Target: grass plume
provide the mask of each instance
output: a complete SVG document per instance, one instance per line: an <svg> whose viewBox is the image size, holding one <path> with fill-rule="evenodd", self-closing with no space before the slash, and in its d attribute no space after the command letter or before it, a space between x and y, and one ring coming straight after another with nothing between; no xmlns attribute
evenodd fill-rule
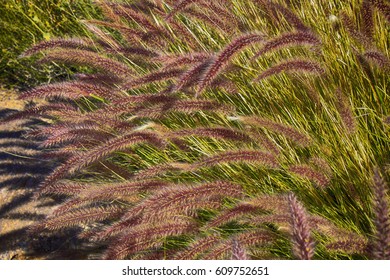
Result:
<svg viewBox="0 0 390 280"><path fill-rule="evenodd" d="M262 42L264 39L264 35L257 33L251 34L246 34L239 37L233 40L233 41L217 54L216 58L210 64L205 72L202 76L200 84L196 94L200 94L215 78L227 65L229 61L232 57L234 55L239 51L248 46L255 43Z"/></svg>
<svg viewBox="0 0 390 280"><path fill-rule="evenodd" d="M299 259L304 260L309 260L313 258L314 252L314 244L311 235L309 226L306 212L303 207L294 194L290 193L288 197L290 207L291 217L291 223L293 231L292 233L293 247L293 251L295 256Z"/></svg>
<svg viewBox="0 0 390 280"><path fill-rule="evenodd" d="M285 62L282 62L271 67L264 71L252 81L254 82L258 82L261 80L273 75L276 75L283 72L296 72L300 73L301 72L306 73L304 72L320 75L326 73L319 63L311 60L299 59L292 59Z"/></svg>

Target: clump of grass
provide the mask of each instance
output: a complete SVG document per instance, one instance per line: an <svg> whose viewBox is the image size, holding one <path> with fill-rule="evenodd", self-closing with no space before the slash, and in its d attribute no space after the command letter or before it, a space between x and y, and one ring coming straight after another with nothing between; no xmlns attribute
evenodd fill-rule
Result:
<svg viewBox="0 0 390 280"><path fill-rule="evenodd" d="M98 9L89 0L75 1L51 1L47 0L25 1L10 0L0 2L0 12L2 16L0 27L3 31L0 36L0 84L9 88L14 87L24 89L45 82L61 78L65 79L77 69L71 68L65 68L59 65L52 65L49 67L36 67L33 60L29 59L18 59L24 50L44 40L49 40L56 37L66 37L85 36L87 33L84 27L80 24L79 19L86 18L98 17L100 13Z"/></svg>
<svg viewBox="0 0 390 280"><path fill-rule="evenodd" d="M44 181L35 195L65 195L67 199L53 214L33 227L36 232L87 223L91 226L78 237L97 246L105 244L101 258L186 258L220 259L263 258L312 259L371 258L370 246L385 242L384 233L388 229L377 219L384 220L382 200L371 201L371 177L376 166L388 165L389 153L388 127L384 125L389 115L386 73L381 61L387 61L389 31L380 1L364 1L360 3L342 1L326 10L319 4L302 3L300 9L280 1L218 1L213 6L201 1L137 1L130 3L97 2L107 16L104 20L87 22L94 35L94 49L83 50L85 44L65 44L61 40L41 45L47 55L41 61L46 63L56 59L89 67L87 73L73 76L70 81L41 86L24 94L23 98L38 96L45 97L52 103L9 116L6 122L25 117L52 118L51 128L36 128L29 136L44 137L42 146L53 147L61 163ZM359 14L361 5L370 8L377 17L371 27L370 14ZM232 17L229 27L221 33L220 22ZM366 22L367 28L360 30L355 23L359 20ZM383 186L384 179L375 175L375 185ZM67 47L72 55L60 53L59 48ZM338 27L327 19L336 17ZM387 195L382 188L375 191ZM362 63L365 57L372 63ZM376 220L370 215L375 210ZM374 39L365 39L371 33Z"/></svg>

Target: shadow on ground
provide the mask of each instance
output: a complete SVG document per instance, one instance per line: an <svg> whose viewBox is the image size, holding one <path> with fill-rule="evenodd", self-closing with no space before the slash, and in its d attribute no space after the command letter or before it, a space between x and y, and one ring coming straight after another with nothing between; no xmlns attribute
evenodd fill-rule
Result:
<svg viewBox="0 0 390 280"><path fill-rule="evenodd" d="M39 141L25 138L24 135L26 131L39 121L21 121L3 122L4 118L17 111L16 110L0 108L0 259L87 259L91 252L89 248L85 247L77 237L77 230L70 230L54 233L41 232L31 234L30 229L31 225L45 218L59 202L52 198L33 199L33 195L47 174L60 163L42 157L43 152L39 146Z"/></svg>

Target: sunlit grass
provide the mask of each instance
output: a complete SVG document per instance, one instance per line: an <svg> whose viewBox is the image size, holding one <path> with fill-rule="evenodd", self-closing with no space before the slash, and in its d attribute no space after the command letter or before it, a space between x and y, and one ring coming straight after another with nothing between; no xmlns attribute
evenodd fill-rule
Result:
<svg viewBox="0 0 390 280"><path fill-rule="evenodd" d="M41 67L34 65L32 59L17 59L22 52L33 45L43 40L48 40L55 37L62 36L71 37L88 35L79 20L99 17L99 12L90 0L74 1L65 0L55 1L45 0L27 1L9 0L0 2L0 11L1 15L0 27L2 30L0 37L0 83L5 87L12 88L12 87L25 89L41 83L68 77L75 69L67 68L57 65L52 65L48 67Z"/></svg>
<svg viewBox="0 0 390 280"><path fill-rule="evenodd" d="M167 131L207 126L219 126L236 128L251 135L256 141L238 144L234 141L212 139L194 135L185 137L184 141L188 149L182 149L172 142L164 149L141 144L130 152L122 150L108 159L130 172L134 172L165 164L187 164L191 166L206 158L222 152L236 150L268 150L272 147L280 152L276 157L280 166L270 169L253 162L233 162L207 165L187 170L171 171L159 174L159 178L172 182L190 184L226 180L242 186L248 200L267 194L285 194L292 191L298 196L310 213L324 217L340 228L358 235L363 239L370 239L374 232L372 205L372 178L375 168L381 168L386 179L390 177L386 170L390 157L389 128L382 120L390 114L389 88L390 82L387 70L374 63L361 63L361 55L366 51L377 49L388 59L390 27L380 12L374 11L374 35L369 47L350 35L340 15L341 11L352 19L357 29L361 29L361 1L289 1L289 7L321 41L321 46L297 46L269 52L256 59L252 59L260 48L256 42L234 55L230 62L233 66L221 74L234 84L233 93L218 87L209 88L199 93L201 98L231 105L235 110L229 115L216 112L202 111L190 113L170 112L155 118L133 121L141 128L148 120L158 125L147 127L161 136ZM231 9L240 22L240 26L231 34L221 33L219 29L185 14L175 16L195 42L176 39L166 41L162 55L201 51L218 54L231 42L245 33L256 32L269 39L293 30L292 23L281 16L278 20L267 14L263 7L249 1L233 0ZM259 81L254 81L262 72L277 64L295 58L316 61L325 72L321 74L298 71L273 75ZM368 255L344 252L338 253L327 249L326 244L331 238L324 234L315 232L318 243L315 258L323 259L368 258ZM292 258L289 242L283 230L267 224L267 229L281 236L270 251L273 257ZM155 61L140 63L124 55L118 55L141 76L154 71L160 67L160 63ZM78 180L98 181L124 178L114 172L106 174L97 174L93 167L84 169L77 175ZM319 172L329 179L329 184L325 186L309 176L293 172L294 167L304 167L317 162L318 166L311 173ZM165 81L123 92L124 96L155 93L165 89L168 83ZM248 230L252 225L234 221L216 229L223 236ZM182 238L167 237L165 249L180 248L198 236L189 235ZM94 111L105 101L101 98L87 98L78 102L86 111ZM239 117L256 116L269 120L270 124L257 127ZM205 224L220 212L211 210L200 213L198 217L199 224ZM310 138L307 145L299 145L290 134L295 133L294 129ZM151 18L159 26L168 26L163 17L152 14ZM234 198L223 202L224 208L230 208L241 200ZM138 117L136 112L127 119L131 122ZM292 130L276 128L277 123ZM201 230L201 235L212 234L206 230ZM166 12L171 9L171 5L165 5ZM179 93L184 100L187 93ZM148 199L148 195L142 194L142 198ZM122 39L115 33L113 38Z"/></svg>

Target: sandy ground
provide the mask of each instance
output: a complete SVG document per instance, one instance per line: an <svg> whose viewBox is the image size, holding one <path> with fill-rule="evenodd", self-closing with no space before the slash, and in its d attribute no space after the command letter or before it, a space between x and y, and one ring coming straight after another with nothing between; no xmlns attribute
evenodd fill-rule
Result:
<svg viewBox="0 0 390 280"><path fill-rule="evenodd" d="M72 246L72 238L67 234L62 233L54 235L50 233L29 234L28 230L30 225L37 221L42 219L51 212L56 202L50 198L41 199L37 201L32 199L33 194L46 174L52 170L54 163L40 157L42 152L38 141L24 138L24 134L35 121L29 120L8 122L4 122L4 118L9 115L21 110L26 106L25 101L18 100L15 92L0 89L0 259L6 260L13 259L67 259L84 258L74 253L68 253Z"/></svg>
<svg viewBox="0 0 390 280"><path fill-rule="evenodd" d="M31 200L33 190L42 178L41 174L44 170L35 170L39 160L37 157L39 153L38 143L30 140L24 139L23 134L28 124L24 121L10 122L4 122L3 118L24 108L25 102L17 99L17 94L11 91L0 90L0 259L27 259L30 249L31 243L27 236L26 230L33 222L44 217L50 211L49 207L41 207L39 202Z"/></svg>

